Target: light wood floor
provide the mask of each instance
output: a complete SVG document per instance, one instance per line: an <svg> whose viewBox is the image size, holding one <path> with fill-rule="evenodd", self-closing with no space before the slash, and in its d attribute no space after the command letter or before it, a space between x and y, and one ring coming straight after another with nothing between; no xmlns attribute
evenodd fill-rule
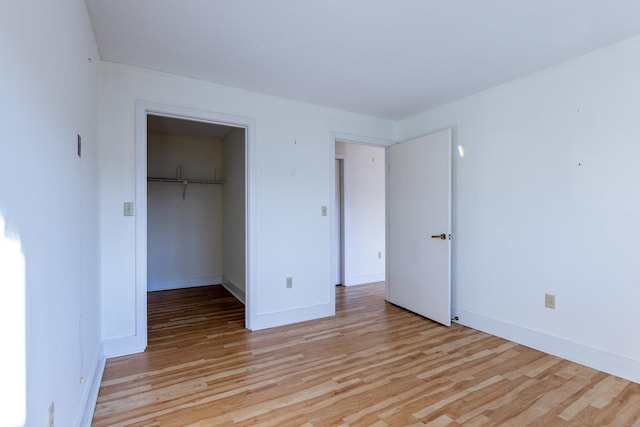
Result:
<svg viewBox="0 0 640 427"><path fill-rule="evenodd" d="M142 354L108 360L93 420L93 426L424 426L557 426L640 426L640 384L636 384L458 325L446 328L385 302L381 283L348 288L337 287L337 316L253 333L243 329L244 308L220 286L158 292L149 295L149 348Z"/></svg>

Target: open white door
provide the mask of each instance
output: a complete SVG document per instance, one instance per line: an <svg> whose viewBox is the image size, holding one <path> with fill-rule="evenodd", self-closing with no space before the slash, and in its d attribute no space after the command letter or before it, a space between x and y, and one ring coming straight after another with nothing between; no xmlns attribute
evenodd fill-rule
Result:
<svg viewBox="0 0 640 427"><path fill-rule="evenodd" d="M390 302L447 326L451 324L451 155L451 129L435 133L392 146L388 150L388 195L387 199L388 225L387 231L388 251L387 297Z"/></svg>

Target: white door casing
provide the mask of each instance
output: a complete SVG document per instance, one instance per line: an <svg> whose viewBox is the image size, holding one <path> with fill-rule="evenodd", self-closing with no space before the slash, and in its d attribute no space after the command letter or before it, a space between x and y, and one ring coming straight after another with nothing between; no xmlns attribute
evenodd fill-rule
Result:
<svg viewBox="0 0 640 427"><path fill-rule="evenodd" d="M147 281L147 115L150 114L225 125L245 128L245 172L246 222L245 226L246 240L245 257L246 261L245 318L245 328L252 329L257 322L256 285L257 281L256 268L256 239L255 235L256 223L256 172L255 159L256 155L255 130L256 126L255 119L144 101L136 101L136 108L136 238L136 276L135 280L136 296L136 326L135 335L124 341L119 339L116 348L106 348L104 353L113 356L145 351L147 343L147 309L146 305Z"/></svg>
<svg viewBox="0 0 640 427"><path fill-rule="evenodd" d="M334 254L333 281L335 285L343 284L343 213L343 205L342 201L343 195L342 193L343 189L343 170L342 172L343 159L341 159L336 156L335 165L335 196L334 200L335 206L335 215L333 216L334 228L333 254Z"/></svg>

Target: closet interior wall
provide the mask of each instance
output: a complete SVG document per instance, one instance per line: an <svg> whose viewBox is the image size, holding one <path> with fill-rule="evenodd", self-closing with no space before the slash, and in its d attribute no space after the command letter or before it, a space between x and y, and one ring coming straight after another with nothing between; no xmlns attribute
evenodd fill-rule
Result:
<svg viewBox="0 0 640 427"><path fill-rule="evenodd" d="M239 300L245 304L246 292L246 240L245 235L246 209L245 129L237 127L222 139L222 177L225 183L222 189L222 204L223 226L222 232L223 244L223 269L222 284Z"/></svg>
<svg viewBox="0 0 640 427"><path fill-rule="evenodd" d="M149 291L215 284L221 283L223 274L222 199L223 186L211 184L189 184L185 187L179 183L148 182L147 188L148 266L147 278ZM221 180L222 158L222 141L207 138L155 133L149 133L147 139L147 173L149 177L162 177L173 178L182 175L184 179L203 180Z"/></svg>

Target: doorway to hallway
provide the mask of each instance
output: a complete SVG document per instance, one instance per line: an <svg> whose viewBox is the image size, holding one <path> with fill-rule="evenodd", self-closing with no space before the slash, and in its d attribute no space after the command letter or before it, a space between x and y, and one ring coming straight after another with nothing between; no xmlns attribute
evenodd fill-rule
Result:
<svg viewBox="0 0 640 427"><path fill-rule="evenodd" d="M334 284L348 286L385 281L385 244L385 151L383 147L337 140L335 144L335 211L333 228L334 232L333 245L333 266L332 275Z"/></svg>

